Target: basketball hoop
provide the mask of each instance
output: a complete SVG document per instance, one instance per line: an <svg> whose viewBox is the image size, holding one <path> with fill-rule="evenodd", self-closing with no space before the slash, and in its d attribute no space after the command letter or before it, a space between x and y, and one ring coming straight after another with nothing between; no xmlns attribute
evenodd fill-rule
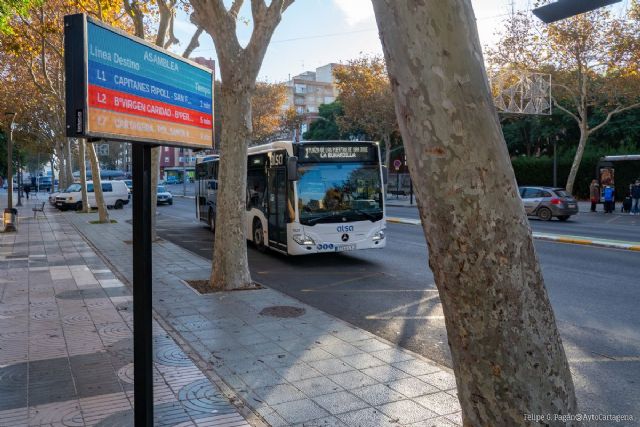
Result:
<svg viewBox="0 0 640 427"><path fill-rule="evenodd" d="M536 115L552 115L551 89L551 74L512 70L507 70L498 73L490 78L490 83L495 106L500 113Z"/></svg>

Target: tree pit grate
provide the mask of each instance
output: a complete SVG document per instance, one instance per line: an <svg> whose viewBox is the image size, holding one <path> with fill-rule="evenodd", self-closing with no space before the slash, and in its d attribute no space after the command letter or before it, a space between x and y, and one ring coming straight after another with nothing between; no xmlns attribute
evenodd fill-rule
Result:
<svg viewBox="0 0 640 427"><path fill-rule="evenodd" d="M299 317L305 314L306 310L303 308L291 306L271 306L263 309L259 314L264 316L268 316L280 318L292 318Z"/></svg>

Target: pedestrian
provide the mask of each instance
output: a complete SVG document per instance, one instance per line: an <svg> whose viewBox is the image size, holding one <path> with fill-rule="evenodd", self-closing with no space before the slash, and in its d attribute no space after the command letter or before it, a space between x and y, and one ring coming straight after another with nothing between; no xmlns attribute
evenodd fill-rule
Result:
<svg viewBox="0 0 640 427"><path fill-rule="evenodd" d="M603 191L604 201L604 205L605 213L612 213L613 211L614 195L614 191L613 187L606 185L608 186L605 186Z"/></svg>
<svg viewBox="0 0 640 427"><path fill-rule="evenodd" d="M631 215L640 215L640 179L636 179L635 183L631 188L631 194L632 202Z"/></svg>
<svg viewBox="0 0 640 427"><path fill-rule="evenodd" d="M591 212L596 212L596 206L599 201L600 197L600 187L597 180L593 179L590 185L590 192L591 208Z"/></svg>
<svg viewBox="0 0 640 427"><path fill-rule="evenodd" d="M23 185L23 190L25 194L27 200L29 200L30 186L31 185Z"/></svg>

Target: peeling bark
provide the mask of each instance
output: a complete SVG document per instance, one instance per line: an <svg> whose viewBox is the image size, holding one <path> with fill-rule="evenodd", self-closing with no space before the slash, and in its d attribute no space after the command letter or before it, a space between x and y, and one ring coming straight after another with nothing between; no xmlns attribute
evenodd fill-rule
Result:
<svg viewBox="0 0 640 427"><path fill-rule="evenodd" d="M93 144L89 143L87 146L88 155L90 162L92 173L92 178L97 207L98 209L100 223L109 223L110 220L107 208L104 199L101 185L100 170L99 164L96 152Z"/></svg>
<svg viewBox="0 0 640 427"><path fill-rule="evenodd" d="M573 189L578 170L585 150L586 145L589 135L589 131L580 123L580 137L579 142L574 158L567 181L566 189L568 193L573 194Z"/></svg>
<svg viewBox="0 0 640 427"><path fill-rule="evenodd" d="M85 156L86 141L83 139L79 139L78 143L79 153L79 162L80 176L82 196L82 213L89 213L91 209L88 198L87 186L86 171L86 154Z"/></svg>
<svg viewBox="0 0 640 427"><path fill-rule="evenodd" d="M223 125L220 150L221 156L219 176L224 177L220 182L217 200L217 224L222 226L216 227L213 262L210 282L212 287L220 289L234 289L248 286L251 282L246 249L245 221L247 149L251 132L251 98L239 89L234 90L222 86L221 111ZM242 241L241 245L235 244Z"/></svg>
<svg viewBox="0 0 640 427"><path fill-rule="evenodd" d="M490 93L470 0L431 0L415 1L373 0L374 8L392 85L398 118L429 251L429 262L440 294L465 426L534 425L524 419L525 414L559 414L576 413L576 402L573 382L534 248L530 228L517 192L516 181Z"/></svg>

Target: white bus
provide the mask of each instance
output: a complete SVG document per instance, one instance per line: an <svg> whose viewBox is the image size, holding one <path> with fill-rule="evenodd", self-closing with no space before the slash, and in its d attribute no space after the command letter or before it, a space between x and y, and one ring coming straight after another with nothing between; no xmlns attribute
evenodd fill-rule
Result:
<svg viewBox="0 0 640 427"><path fill-rule="evenodd" d="M296 143L287 140L248 148L246 208L246 236L260 251L268 248L285 254L296 255L326 252L336 252L385 247L385 213L383 180L387 180L380 162L380 151L377 143L354 141L315 141ZM218 186L218 156L207 156L198 160L196 166L196 216L215 232L216 197Z"/></svg>

